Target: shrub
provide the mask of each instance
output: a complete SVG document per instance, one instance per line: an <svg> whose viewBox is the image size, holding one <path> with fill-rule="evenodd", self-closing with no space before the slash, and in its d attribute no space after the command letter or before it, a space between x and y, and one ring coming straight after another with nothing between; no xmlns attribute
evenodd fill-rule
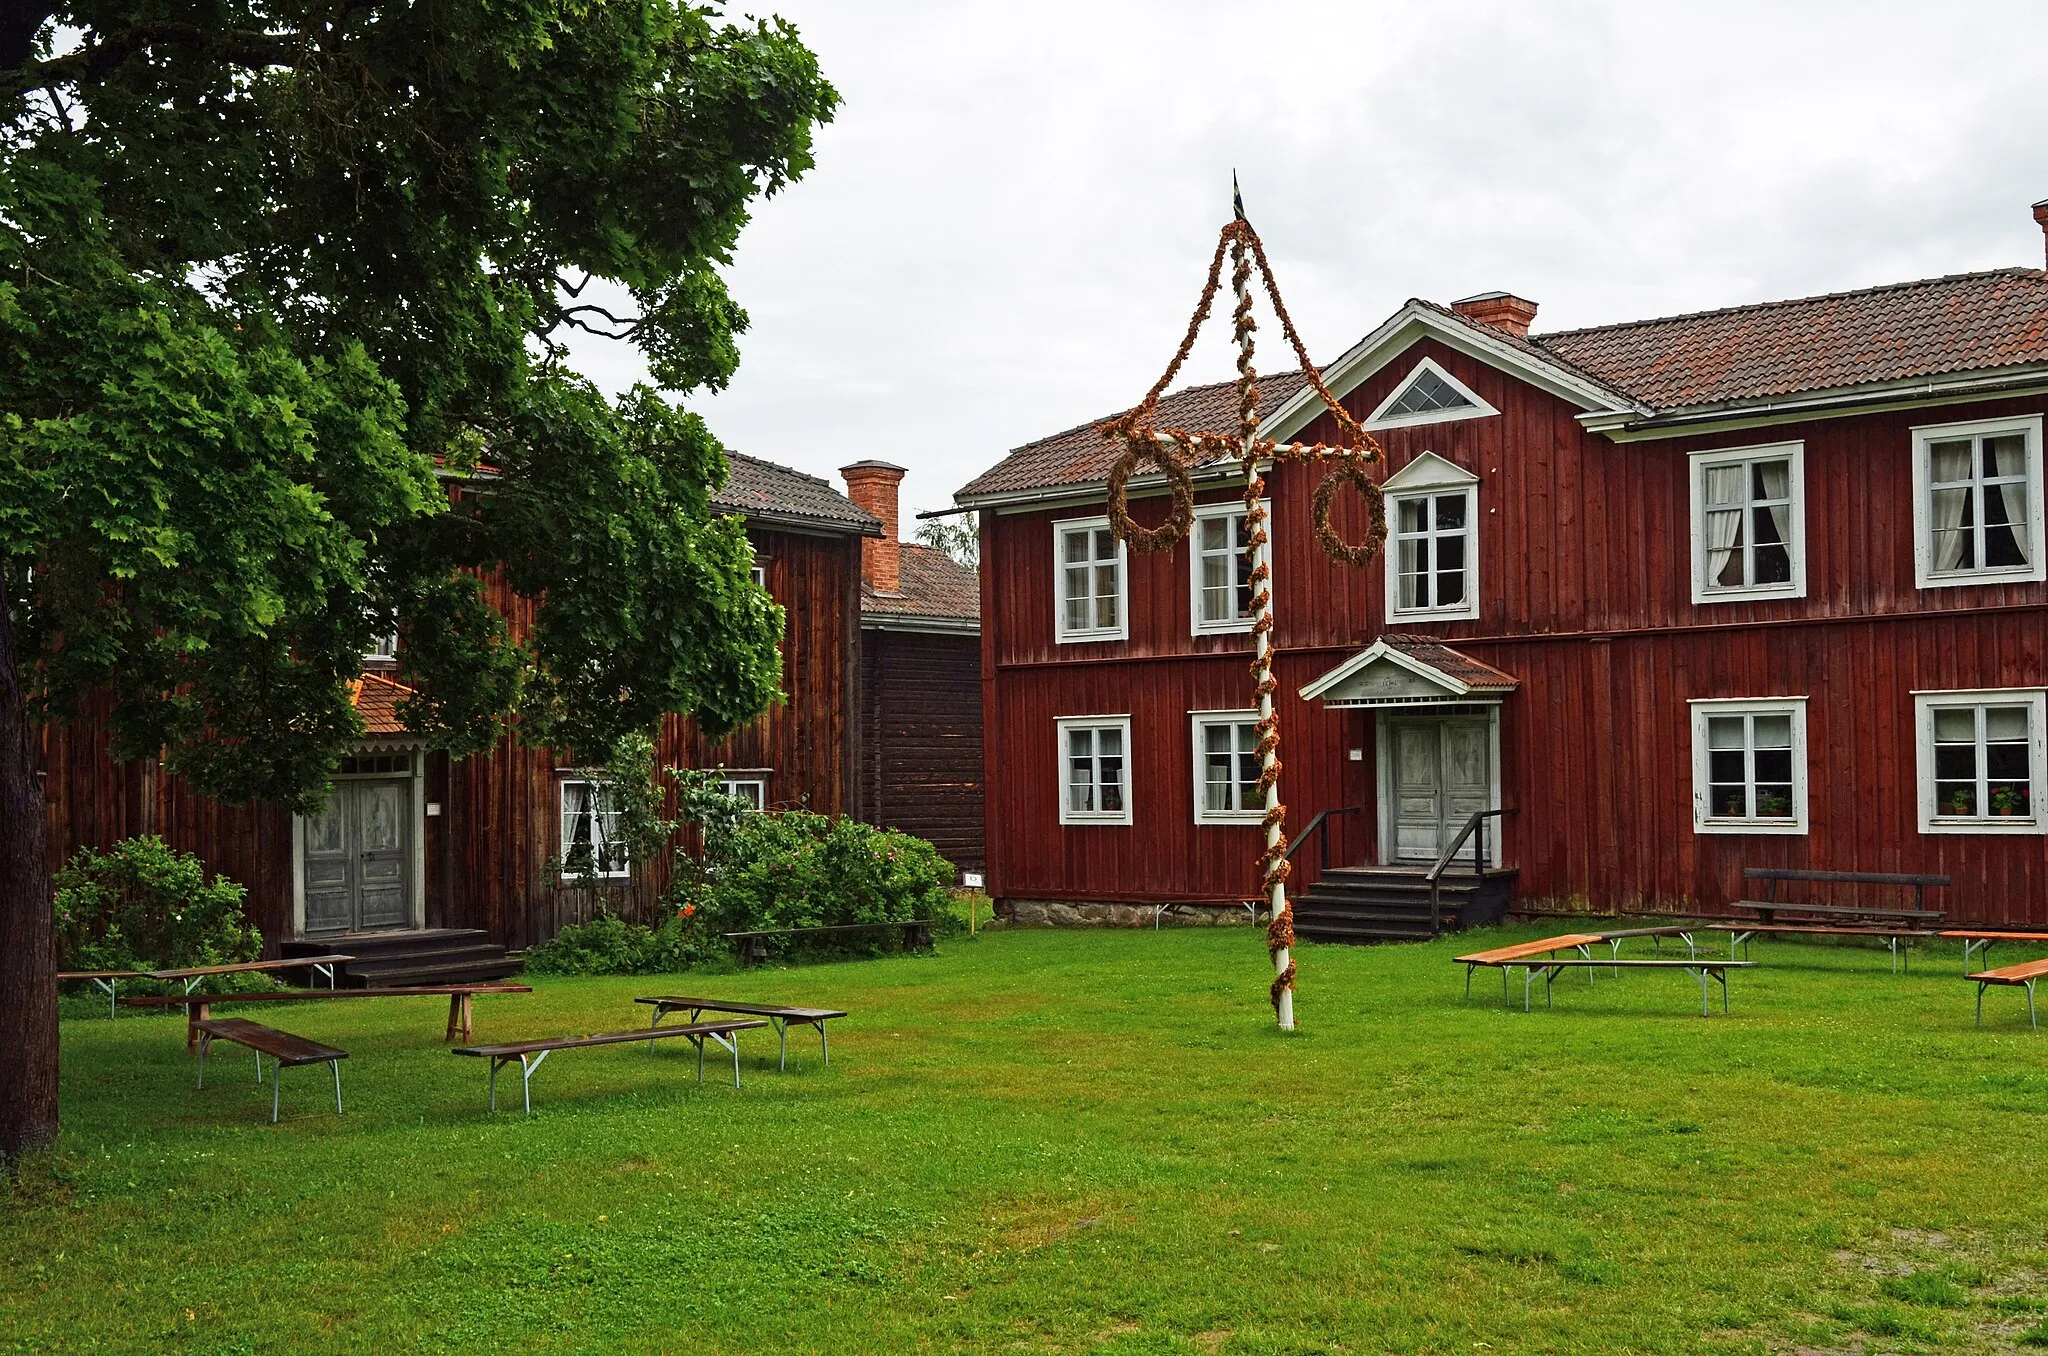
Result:
<svg viewBox="0 0 2048 1356"><path fill-rule="evenodd" d="M672 968L661 963L663 949L659 932L604 913L584 923L566 926L554 937L526 951L523 968L530 973L569 975L640 974Z"/></svg>
<svg viewBox="0 0 2048 1356"><path fill-rule="evenodd" d="M245 887L217 875L209 882L197 856L176 852L154 835L125 839L104 854L82 847L55 877L54 912L63 968L80 970L181 968L256 960L263 941L244 913Z"/></svg>
<svg viewBox="0 0 2048 1356"><path fill-rule="evenodd" d="M929 843L908 834L803 811L741 815L726 825L707 825L704 870L679 874L674 909L695 905L707 933L950 918L954 869Z"/></svg>

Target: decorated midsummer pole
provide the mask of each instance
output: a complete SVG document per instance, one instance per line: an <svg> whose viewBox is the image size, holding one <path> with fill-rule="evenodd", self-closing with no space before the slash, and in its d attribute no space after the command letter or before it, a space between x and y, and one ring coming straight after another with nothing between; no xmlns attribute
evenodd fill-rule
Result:
<svg viewBox="0 0 2048 1356"><path fill-rule="evenodd" d="M1383 499L1364 467L1382 458L1381 449L1326 389L1287 313L1258 237L1245 217L1233 177L1235 217L1222 230L1201 297L1181 344L1164 374L1136 408L1100 426L1105 438L1125 444L1108 477L1109 514L1113 530L1134 552L1165 550L1187 535L1193 519L1193 464L1234 456L1242 469L1254 658L1250 669L1254 680L1265 845L1257 863L1269 912L1267 944L1275 971L1269 994L1280 1030L1294 1030L1293 912L1287 896L1286 809L1278 788L1282 767L1273 660L1275 647L1269 542L1260 461L1325 462L1331 471L1316 488L1312 513L1318 544L1332 557L1360 567L1377 555L1385 536ZM1238 426L1235 437L1153 427L1158 401L1181 367L1212 308L1226 250L1231 258L1237 364ZM1276 316L1309 384L1323 403L1344 440L1338 448L1321 443L1280 445L1260 437L1250 281L1255 260ZM1148 462L1164 474L1171 496L1167 520L1158 528L1141 528L1129 518L1127 489L1131 473ZM1367 509L1366 538L1358 547L1343 542L1330 523L1336 492L1347 482L1358 490Z"/></svg>

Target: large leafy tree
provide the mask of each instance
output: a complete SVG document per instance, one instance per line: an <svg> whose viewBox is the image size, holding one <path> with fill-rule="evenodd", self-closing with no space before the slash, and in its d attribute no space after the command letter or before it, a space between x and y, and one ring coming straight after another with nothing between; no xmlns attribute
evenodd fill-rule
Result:
<svg viewBox="0 0 2048 1356"><path fill-rule="evenodd" d="M745 319L719 278L752 202L803 173L837 97L793 29L663 0L15 0L0 19L0 1160L49 1143L56 1132L56 1041L47 829L38 766L41 729L89 710L110 720L117 757L158 756L210 795L312 808L360 724L347 689L372 638L398 630L411 726L458 755L486 747L509 717L525 739L596 751L676 710L721 733L760 710L777 690L780 613L749 580L745 535L708 500L726 470L720 445L674 395L727 381ZM559 337L572 326L636 343L659 385L612 402L562 365ZM539 603L530 639L514 643L479 582L496 574Z"/></svg>

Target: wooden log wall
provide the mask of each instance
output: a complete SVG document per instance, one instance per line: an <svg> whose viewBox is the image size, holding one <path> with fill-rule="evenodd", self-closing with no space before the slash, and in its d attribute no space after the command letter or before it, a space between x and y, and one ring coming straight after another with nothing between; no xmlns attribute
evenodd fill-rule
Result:
<svg viewBox="0 0 2048 1356"><path fill-rule="evenodd" d="M930 840L959 872L984 870L980 637L869 628L863 631L861 655L864 695L861 752L861 818Z"/></svg>

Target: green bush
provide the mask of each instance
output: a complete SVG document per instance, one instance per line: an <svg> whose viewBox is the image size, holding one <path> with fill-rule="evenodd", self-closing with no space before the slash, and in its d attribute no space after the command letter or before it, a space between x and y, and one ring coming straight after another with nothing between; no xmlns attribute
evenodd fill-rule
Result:
<svg viewBox="0 0 2048 1356"><path fill-rule="evenodd" d="M720 939L703 927L693 906L685 906L656 929L608 915L563 928L555 937L526 951L523 968L532 973L567 975L619 975L673 973L723 958L725 949Z"/></svg>
<svg viewBox="0 0 2048 1356"><path fill-rule="evenodd" d="M931 844L908 834L877 828L846 817L830 817L803 811L741 815L726 823L706 825L706 852L702 871L679 873L672 900L676 909L695 905L704 932L712 933L930 919L951 919L954 869Z"/></svg>
<svg viewBox="0 0 2048 1356"><path fill-rule="evenodd" d="M218 875L209 882L197 856L176 852L154 835L125 839L104 854L82 847L55 877L54 911L62 968L78 970L145 970L193 967L255 960L260 956L263 939L244 914L245 888Z"/></svg>

